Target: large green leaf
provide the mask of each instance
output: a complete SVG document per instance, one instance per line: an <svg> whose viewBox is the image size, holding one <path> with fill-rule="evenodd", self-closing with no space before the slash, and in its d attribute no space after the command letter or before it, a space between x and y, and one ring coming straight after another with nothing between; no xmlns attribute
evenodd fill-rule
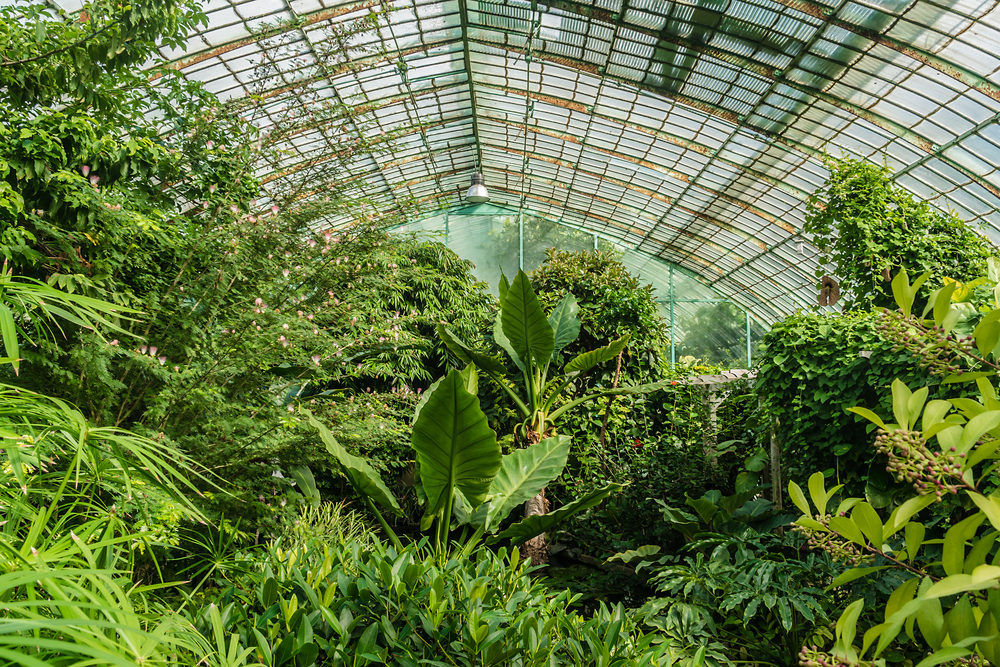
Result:
<svg viewBox="0 0 1000 667"><path fill-rule="evenodd" d="M490 530L506 517L513 508L534 497L563 471L568 457L571 438L565 435L557 435L523 449L519 449L503 457L500 469L491 486L486 528Z"/></svg>
<svg viewBox="0 0 1000 667"><path fill-rule="evenodd" d="M502 327L502 314L498 314L494 322L493 333L495 342L509 355L515 364L523 373L525 370L525 365L522 360L517 354L504 333Z"/></svg>
<svg viewBox="0 0 1000 667"><path fill-rule="evenodd" d="M17 331L12 312L6 305L0 302L0 337L2 340L7 359L9 359L16 373L19 371L19 346L17 336Z"/></svg>
<svg viewBox="0 0 1000 667"><path fill-rule="evenodd" d="M614 359L625 347L629 343L630 335L626 334L605 346L580 354L565 365L564 370L565 373L571 373L576 372L581 373L589 370L598 364Z"/></svg>
<svg viewBox="0 0 1000 667"><path fill-rule="evenodd" d="M319 507L321 500L321 496L317 488L313 474L308 466L294 466L290 468L290 472L297 485L300 492L313 507Z"/></svg>
<svg viewBox="0 0 1000 667"><path fill-rule="evenodd" d="M555 342L553 330L547 319L533 290L528 277L523 271L519 271L509 288L501 304L501 324L503 333L517 356L526 364L530 357L538 363L543 363L548 360L554 349Z"/></svg>
<svg viewBox="0 0 1000 667"><path fill-rule="evenodd" d="M444 324L437 324L438 335L448 349L452 353L465 364L472 363L484 370L496 373L505 374L507 369L499 359L473 349L467 345L456 336Z"/></svg>
<svg viewBox="0 0 1000 667"><path fill-rule="evenodd" d="M510 285L509 281L504 272L501 269L501 274L498 286L499 298L500 303L502 303L505 297Z"/></svg>
<svg viewBox="0 0 1000 667"><path fill-rule="evenodd" d="M397 514L403 514L400 506L379 475L365 460L349 453L336 439L326 426L320 422L308 411L304 411L311 425L318 430L320 437L329 453L334 457L336 463L358 493L363 494L384 507L391 509Z"/></svg>
<svg viewBox="0 0 1000 667"><path fill-rule="evenodd" d="M458 370L452 370L430 393L413 425L412 443L417 455L421 484L427 498L426 515L436 515L452 496L454 489L459 489L473 508L484 500L501 463L501 452L494 432L490 429L485 415L480 408L478 397L468 391L466 378Z"/></svg>
<svg viewBox="0 0 1000 667"><path fill-rule="evenodd" d="M556 306L549 316L548 321L554 333L554 343L553 358L567 345L578 338L582 324L578 316L579 306L575 296L568 293Z"/></svg>
<svg viewBox="0 0 1000 667"><path fill-rule="evenodd" d="M612 483L589 493L574 501L548 514L531 516L511 526L490 541L508 540L513 544L520 544L536 536L548 531L563 521L581 512L600 504L603 500L613 492L621 489L624 485Z"/></svg>

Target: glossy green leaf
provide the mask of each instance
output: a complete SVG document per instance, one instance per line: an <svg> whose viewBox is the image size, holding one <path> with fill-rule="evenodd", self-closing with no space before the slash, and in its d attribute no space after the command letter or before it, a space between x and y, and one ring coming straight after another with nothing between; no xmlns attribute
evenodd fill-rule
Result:
<svg viewBox="0 0 1000 667"><path fill-rule="evenodd" d="M811 475L808 481L808 486L811 498L819 514L825 514L829 500L840 489L842 485L836 485L829 490L825 489L825 475L819 471Z"/></svg>
<svg viewBox="0 0 1000 667"><path fill-rule="evenodd" d="M810 508L802 489L794 481L790 481L788 487L789 497L798 509L805 515L812 516Z"/></svg>
<svg viewBox="0 0 1000 667"><path fill-rule="evenodd" d="M548 531L563 521L579 513L596 506L612 493L624 487L620 484L609 484L584 495L574 501L547 514L530 516L506 529L490 542L507 539L513 544L520 544L538 535Z"/></svg>
<svg viewBox="0 0 1000 667"><path fill-rule="evenodd" d="M497 526L513 509L541 492L550 482L561 474L568 458L571 438L565 435L556 435L528 447L516 450L502 458L500 468L495 477L490 488L488 501L489 505L486 528L489 530Z"/></svg>
<svg viewBox="0 0 1000 667"><path fill-rule="evenodd" d="M629 333L602 347L591 351L582 353L574 358L565 365L564 370L565 373L583 373L589 370L598 364L606 362L617 357L620 352L627 346L630 338Z"/></svg>
<svg viewBox="0 0 1000 667"><path fill-rule="evenodd" d="M944 618L941 606L940 600L933 596L927 597L932 585L930 578L925 577L920 581L917 598L914 602L916 609L915 615L918 628L926 643L933 649L940 648L944 640L945 634Z"/></svg>
<svg viewBox="0 0 1000 667"><path fill-rule="evenodd" d="M19 346L17 336L17 331L12 312L5 304L0 303L0 336L2 339L6 357L13 367L16 374L19 369Z"/></svg>
<svg viewBox="0 0 1000 667"><path fill-rule="evenodd" d="M911 424L910 416L908 411L909 403L912 393L906 385L898 378L892 381L891 388L893 401L892 404L893 413L897 423L901 429L908 430Z"/></svg>
<svg viewBox="0 0 1000 667"><path fill-rule="evenodd" d="M875 566L871 567L864 567L847 569L835 578L831 584L827 588L828 590L838 587L855 580L866 576L874 572L880 571L888 568L890 566Z"/></svg>
<svg viewBox="0 0 1000 667"><path fill-rule="evenodd" d="M961 440L958 449L961 453L969 452L982 437L985 434L997 428L1000 424L1000 410L990 410L972 417L965 426L962 432Z"/></svg>
<svg viewBox="0 0 1000 667"><path fill-rule="evenodd" d="M431 392L413 425L412 443L417 455L421 484L426 497L425 515L434 515L441 511L455 489L459 489L473 507L484 501L501 461L501 453L496 437L480 407L478 397L468 391L461 372L453 369Z"/></svg>
<svg viewBox="0 0 1000 667"><path fill-rule="evenodd" d="M931 494L920 496L915 496L908 499L896 508L891 514L884 527L884 532L883 539L887 539L904 527L909 520L923 509L933 504L936 500L936 496Z"/></svg>
<svg viewBox="0 0 1000 667"><path fill-rule="evenodd" d="M884 427L885 425L883 420L875 413L871 410L861 407L850 407L845 410L856 414L874 423L880 427Z"/></svg>
<svg viewBox="0 0 1000 667"><path fill-rule="evenodd" d="M988 565L981 565L973 570L972 574L956 574L943 578L931 585L923 597L930 599L945 597L962 593L996 587L1000 586L1000 566Z"/></svg>
<svg viewBox="0 0 1000 667"><path fill-rule="evenodd" d="M317 430L328 452L333 456L335 464L348 479L357 492L370 498L375 502L401 515L402 511L396 499L386 486L378 473L363 459L349 453L336 439L326 426L320 422L308 411L304 411L310 424Z"/></svg>
<svg viewBox="0 0 1000 667"><path fill-rule="evenodd" d="M970 655L973 652L968 648L960 646L950 646L936 651L919 662L915 667L931 667L942 664L950 663L954 663L960 658Z"/></svg>
<svg viewBox="0 0 1000 667"><path fill-rule="evenodd" d="M985 518L982 513L976 513L962 520L949 528L945 535L942 550L942 566L946 574L950 575L962 573L965 557L965 543L972 539Z"/></svg>
<svg viewBox="0 0 1000 667"><path fill-rule="evenodd" d="M443 324L438 323L437 328L438 335L449 351L465 364L472 363L483 370L500 374L506 373L506 368L501 360L473 349L464 343Z"/></svg>
<svg viewBox="0 0 1000 667"><path fill-rule="evenodd" d="M840 535L853 542L861 546L866 546L866 539L864 533L859 526L853 519L842 516L832 516L829 521L829 528Z"/></svg>
<svg viewBox="0 0 1000 667"><path fill-rule="evenodd" d="M868 502L861 502L856 505L852 511L851 518L860 529L871 545L877 549L881 549L884 540L883 535L883 525L875 509Z"/></svg>
<svg viewBox="0 0 1000 667"><path fill-rule="evenodd" d="M862 599L854 602L849 605L837 620L835 628L835 634L837 638L837 646L846 652L852 645L857 632L857 622L863 608L864 600Z"/></svg>
<svg viewBox="0 0 1000 667"><path fill-rule="evenodd" d="M926 529L921 523L911 522L905 525L904 535L908 560L912 561L916 556L924 540Z"/></svg>
<svg viewBox="0 0 1000 667"><path fill-rule="evenodd" d="M314 507L319 507L321 498L316 485L314 476L308 466L294 466L290 468L290 473L295 481L300 492L305 498L307 502Z"/></svg>
<svg viewBox="0 0 1000 667"><path fill-rule="evenodd" d="M973 332L978 351L983 355L988 355L995 349L1000 341L1000 309L995 309L986 314L977 325Z"/></svg>
<svg viewBox="0 0 1000 667"><path fill-rule="evenodd" d="M614 554L606 560L611 561L620 561L624 563L629 563L636 560L641 560L653 555L659 554L662 548L658 545L645 545L634 549Z"/></svg>
<svg viewBox="0 0 1000 667"><path fill-rule="evenodd" d="M530 359L540 364L546 362L552 354L555 344L554 333L542 309L528 277L523 271L519 271L509 287L501 304L501 324L502 330L515 354L525 363Z"/></svg>
<svg viewBox="0 0 1000 667"><path fill-rule="evenodd" d="M505 273L501 270L500 278L498 284L499 303L502 303L505 297L510 285L510 283Z"/></svg>
<svg viewBox="0 0 1000 667"><path fill-rule="evenodd" d="M581 322L578 315L579 306L574 295L568 293L555 307L548 317L549 324L554 333L554 343L553 358L564 348L579 337L581 326Z"/></svg>
<svg viewBox="0 0 1000 667"><path fill-rule="evenodd" d="M524 362L518 355L503 331L502 326L502 315L498 314L494 321L493 332L494 341L507 353L519 370L525 372L526 367Z"/></svg>

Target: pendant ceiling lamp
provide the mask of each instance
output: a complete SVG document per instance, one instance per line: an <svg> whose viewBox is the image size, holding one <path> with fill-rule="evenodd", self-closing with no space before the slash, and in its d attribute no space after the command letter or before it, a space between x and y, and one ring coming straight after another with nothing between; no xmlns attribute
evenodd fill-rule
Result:
<svg viewBox="0 0 1000 667"><path fill-rule="evenodd" d="M488 191L485 187L483 173L476 171L471 178L471 184L466 195L466 199L471 203L481 203L488 202L490 198Z"/></svg>

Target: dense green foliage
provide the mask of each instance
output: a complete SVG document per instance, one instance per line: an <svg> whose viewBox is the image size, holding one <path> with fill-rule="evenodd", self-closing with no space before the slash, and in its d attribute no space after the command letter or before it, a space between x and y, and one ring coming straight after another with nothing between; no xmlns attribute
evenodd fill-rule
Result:
<svg viewBox="0 0 1000 667"><path fill-rule="evenodd" d="M828 488L821 472L809 477L809 499L796 483L789 484L789 495L804 515L796 523L813 545L854 567L834 580L833 587L889 569L904 575L884 605L884 612L864 621L869 627L856 646L864 600L853 602L838 621L832 655L843 664L856 664L868 654L874 659L885 653L904 629L909 640L933 651L921 664L931 665L968 656L991 663L1000 660L998 576L996 542L1000 528L1000 500L995 475L1000 428L1000 406L994 381L1000 332L1000 302L995 298L978 310L969 310L952 285L933 291L922 314L913 308L925 274L911 284L903 271L891 283L898 310L884 312L890 334L925 359L947 358L947 364L930 366L937 373L948 373L947 381L976 385L971 398L943 398L935 385L912 390L901 379L894 380L888 392L891 409L875 411L862 405L850 409L878 427L873 447L887 457L886 471L911 488L908 498L894 505L884 520L871 503L844 492L835 510L832 503L841 492L841 484ZM803 665L828 664L828 654L814 645L802 649ZM1000 262L991 258L987 279L994 287L1000 283ZM971 336L957 334L963 327L973 327ZM893 415L890 424L877 413Z"/></svg>
<svg viewBox="0 0 1000 667"><path fill-rule="evenodd" d="M775 428L787 474L792 479L801 478L816 470L824 470L856 493L864 494L869 481L874 503L885 504L881 497L891 483L881 470L884 466L871 449L867 426L845 409L857 405L885 407L885 391L896 377L911 382L928 382L929 374L916 366L915 357L905 350L897 350L880 330L878 313L858 311L839 315L798 313L777 323L764 337L755 390L768 416L776 421Z"/></svg>
<svg viewBox="0 0 1000 667"><path fill-rule="evenodd" d="M550 308L569 293L577 300L581 325L581 336L566 348L565 354L569 356L609 344L613 340L628 335L631 341L622 359L621 375L625 382L636 384L658 379L664 347L667 343L666 328L658 312L651 286L642 284L637 278L629 274L614 251L572 252L549 248L545 262L529 275L543 305ZM594 381L610 384L616 368L604 368Z"/></svg>
<svg viewBox="0 0 1000 667"><path fill-rule="evenodd" d="M278 544L268 549L261 569L236 580L202 613L198 623L210 635L216 622L221 637L232 636L240 647L248 646L269 665L329 664L417 666L431 664L480 665L518 665L585 664L615 666L670 665L680 653L650 634L644 634L621 607L603 608L588 618L573 611L573 596L567 591L550 591L544 584L527 576L526 564L516 553L481 551L473 558L456 557L440 560L420 544L398 549L377 543L369 546L343 540L331 544L310 540L290 548Z"/></svg>
<svg viewBox="0 0 1000 667"><path fill-rule="evenodd" d="M914 274L931 273L930 286L938 287L945 277L967 282L984 274L986 260L994 251L985 239L967 226L956 215L942 213L894 183L890 168L860 160L843 158L826 160L829 175L823 188L811 197L804 228L822 252L821 260L833 264L833 275L850 295L851 303L859 307L886 306L892 303L889 281L893 273L903 268ZM820 268L819 279L826 270Z"/></svg>
<svg viewBox="0 0 1000 667"><path fill-rule="evenodd" d="M927 271L912 284L903 272L890 285L899 310L791 316L768 333L756 381L726 384L713 419L705 389L690 380L717 368L665 361L667 332L652 294L611 253L551 251L539 270L502 281L496 300L464 261L441 244L393 235L371 222L373 205L334 183L361 145L265 194L257 173L277 159L276 148L310 122L289 109L263 134L251 99L226 104L158 62L160 48L181 45L184 31L205 21L197 2L94 0L72 14L29 3L0 7L0 246L5 258L0 285L0 663L39 667L79 665L545 665L918 664L956 659L1000 663L1000 495L996 475L1000 420L995 374L1000 368L1000 266L973 233L891 185L885 169L847 160L836 162L808 222L858 306L889 303L883 270ZM794 532L773 488L767 445L774 424L791 500L803 513ZM728 321L742 336L745 320L714 304L694 324L707 337ZM530 569L540 534L554 535L552 567ZM332 106L317 113L331 128L346 112ZM368 27L384 18L380 8L355 20ZM352 224L328 230L326 220L346 217Z"/></svg>

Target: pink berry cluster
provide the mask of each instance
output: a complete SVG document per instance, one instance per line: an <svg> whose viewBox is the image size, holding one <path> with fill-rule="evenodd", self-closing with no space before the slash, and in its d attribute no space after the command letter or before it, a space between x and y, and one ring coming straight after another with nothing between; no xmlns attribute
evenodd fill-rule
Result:
<svg viewBox="0 0 1000 667"><path fill-rule="evenodd" d="M858 663L848 663L825 652L815 645L811 646L803 646L799 653L799 665L802 667L852 667Z"/></svg>
<svg viewBox="0 0 1000 667"><path fill-rule="evenodd" d="M881 314L876 327L888 341L892 342L895 350L905 350L917 358L918 364L936 375L949 375L963 372L968 367L968 360L964 354L975 354L975 339L971 336L961 336L952 331L946 333L943 328L936 325L927 327L916 317L906 315L900 311L884 310Z"/></svg>
<svg viewBox="0 0 1000 667"><path fill-rule="evenodd" d="M892 473L899 482L905 481L913 485L916 492L921 495L934 494L940 499L945 493L956 494L959 488L966 485L962 480L962 462L967 454L955 452L954 446L947 452L931 452L927 446L927 442L919 431L896 429L890 432L879 428L874 447L888 457L887 472Z"/></svg>
<svg viewBox="0 0 1000 667"><path fill-rule="evenodd" d="M845 539L835 532L795 525L793 529L801 533L806 537L808 546L813 549L825 551L834 559L852 566L857 566L870 559L870 556L863 553L858 545ZM828 527L831 515L815 515L813 518L822 525Z"/></svg>

